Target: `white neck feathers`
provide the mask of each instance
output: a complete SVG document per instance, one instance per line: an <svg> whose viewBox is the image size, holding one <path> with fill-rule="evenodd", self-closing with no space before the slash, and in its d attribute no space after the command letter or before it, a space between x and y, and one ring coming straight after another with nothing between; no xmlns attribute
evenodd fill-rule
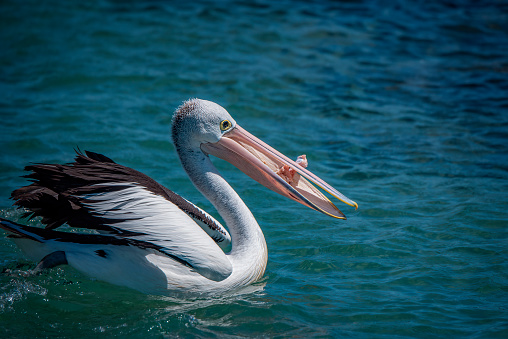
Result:
<svg viewBox="0 0 508 339"><path fill-rule="evenodd" d="M263 275L267 261L267 249L264 236L258 224L250 211L238 195L220 174L211 161L200 149L196 150L177 148L180 158L183 167L196 187L214 206L226 223L232 238L232 251L227 254L233 266L233 274L226 280L235 280L234 284L240 286L257 280Z"/></svg>

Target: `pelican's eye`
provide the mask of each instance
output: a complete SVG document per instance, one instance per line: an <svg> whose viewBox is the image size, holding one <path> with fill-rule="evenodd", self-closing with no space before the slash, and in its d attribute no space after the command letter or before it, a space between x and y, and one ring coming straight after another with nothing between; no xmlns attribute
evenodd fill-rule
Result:
<svg viewBox="0 0 508 339"><path fill-rule="evenodd" d="M222 122L221 120L220 127L222 131L225 131L231 128L232 126L231 122L228 120L223 120Z"/></svg>

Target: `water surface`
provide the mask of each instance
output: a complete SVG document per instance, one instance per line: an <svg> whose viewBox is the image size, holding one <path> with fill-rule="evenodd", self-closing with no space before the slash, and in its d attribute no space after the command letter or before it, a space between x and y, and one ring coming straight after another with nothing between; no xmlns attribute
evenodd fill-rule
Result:
<svg viewBox="0 0 508 339"><path fill-rule="evenodd" d="M97 335L131 337L228 337L458 337L505 338L508 332L508 231L508 7L501 2L445 1L382 1L314 2L262 1L194 1L181 4L162 1L89 1L85 3L60 1L3 1L0 5L0 216L24 222L8 198L12 190L27 183L22 170L29 162L71 162L75 147L105 154L120 163L138 169L217 216L210 203L195 190L180 167L168 134L172 112L182 101L194 96L223 104L242 126L292 158L307 153L310 169L359 204L358 211L339 204L349 220L337 221L274 194L225 163L214 162L254 213L265 233L270 254L266 275L256 291L233 297L178 302L146 295L93 280L66 266L41 275L0 274L0 337L78 337ZM2 232L0 236L0 269L25 271L34 267Z"/></svg>

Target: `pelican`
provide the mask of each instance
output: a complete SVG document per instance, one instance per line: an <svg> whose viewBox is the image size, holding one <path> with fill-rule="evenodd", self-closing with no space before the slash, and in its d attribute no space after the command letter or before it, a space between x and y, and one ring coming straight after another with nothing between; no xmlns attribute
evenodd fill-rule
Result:
<svg viewBox="0 0 508 339"><path fill-rule="evenodd" d="M176 109L172 121L172 138L182 166L195 186L215 207L228 229L205 211L138 171L121 165L101 154L78 150L74 164L34 164L26 167L31 184L13 191L11 196L17 207L25 210L24 217L40 217L45 228L28 226L4 219L0 219L0 225L29 259L38 262L36 271L64 264L68 264L86 275L109 283L123 286L149 294L174 296L187 295L212 295L233 291L257 281L263 276L267 262L267 247L263 233L250 210L214 166L209 158L210 154L227 161L264 186L301 204L335 218L346 219L344 215L315 185L347 204L357 209L358 205L298 163L288 158L240 127L224 108L213 102L191 98ZM69 232L55 229L65 224L75 229ZM94 230L76 232L76 229Z"/></svg>

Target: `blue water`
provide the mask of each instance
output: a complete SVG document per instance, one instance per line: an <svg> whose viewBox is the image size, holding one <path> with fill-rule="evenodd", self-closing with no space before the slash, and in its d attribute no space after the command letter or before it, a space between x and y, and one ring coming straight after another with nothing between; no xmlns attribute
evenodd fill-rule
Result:
<svg viewBox="0 0 508 339"><path fill-rule="evenodd" d="M0 317L0 337L78 337L101 336L142 337L285 337L448 338L453 337L508 338L508 7L503 1L346 1L188 1L182 4L168 1L9 1L0 2L0 216L24 223L9 199L10 191L27 183L22 170L29 162L70 162L76 147L103 153L120 163L142 171L217 216L210 203L195 190L180 167L169 134L172 111L184 100L194 96L222 104L244 128L291 157L307 153L310 169L359 204L358 211L338 203L349 220L337 221L285 199L257 184L229 164L214 162L254 213L264 232L270 253L266 276L253 292L238 296L177 302L121 288L85 277L70 267L62 267L34 277L22 274L36 265L26 260L4 233L0 232Z"/></svg>

